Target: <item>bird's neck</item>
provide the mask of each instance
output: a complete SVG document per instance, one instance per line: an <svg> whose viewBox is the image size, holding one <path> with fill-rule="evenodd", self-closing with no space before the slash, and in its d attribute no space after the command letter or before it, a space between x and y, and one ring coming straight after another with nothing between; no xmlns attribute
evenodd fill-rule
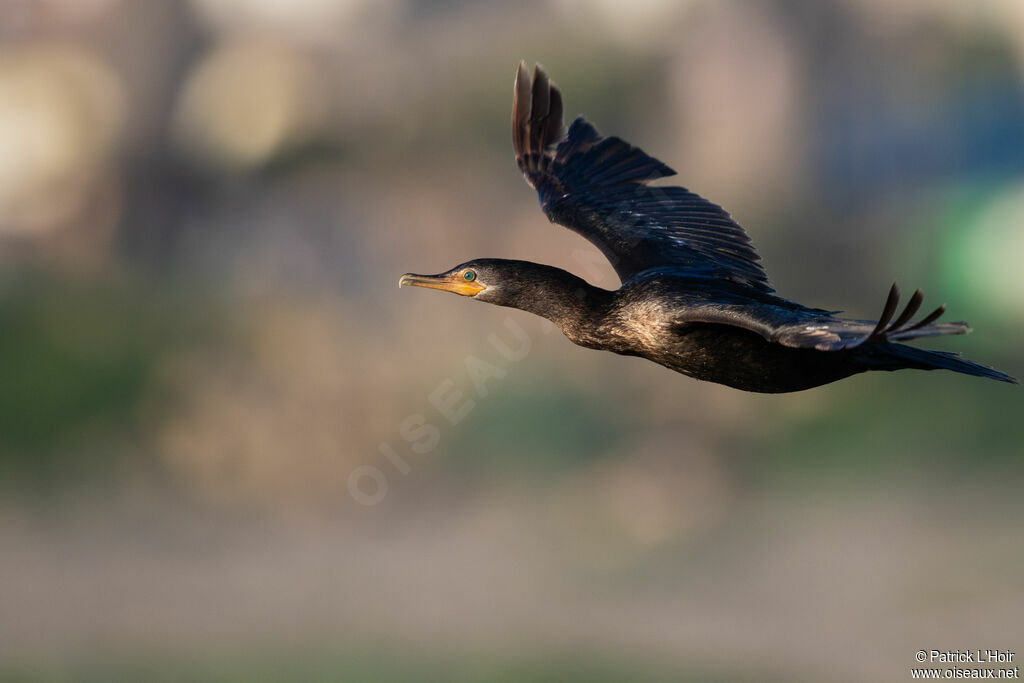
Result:
<svg viewBox="0 0 1024 683"><path fill-rule="evenodd" d="M533 287L523 292L507 305L512 306L548 319L562 330L566 337L575 343L586 346L598 343L601 329L615 293L592 285L582 279L563 270L551 268L549 273Z"/></svg>

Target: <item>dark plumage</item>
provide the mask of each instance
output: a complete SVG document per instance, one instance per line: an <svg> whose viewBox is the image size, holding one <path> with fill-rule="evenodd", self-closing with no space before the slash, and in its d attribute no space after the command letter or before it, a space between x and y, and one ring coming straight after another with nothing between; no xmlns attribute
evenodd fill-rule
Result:
<svg viewBox="0 0 1024 683"><path fill-rule="evenodd" d="M680 187L649 187L648 181L676 174L670 167L619 138L602 136L581 116L564 130L561 94L537 65L532 78L521 63L515 81L512 119L513 141L517 162L550 220L570 228L596 245L609 260L623 283L617 291L602 290L559 268L522 261L480 258L433 277L408 274L400 282L463 294L489 303L521 309L553 320L570 340L581 346L643 357L692 377L750 391L783 392L806 389L869 370L943 369L1015 383L1011 376L948 352L923 350L897 343L919 337L966 333L970 329L963 322L939 323L944 306L914 322L924 297L917 290L898 316L899 290L893 285L879 321L850 320L776 296L745 231L720 207Z"/></svg>

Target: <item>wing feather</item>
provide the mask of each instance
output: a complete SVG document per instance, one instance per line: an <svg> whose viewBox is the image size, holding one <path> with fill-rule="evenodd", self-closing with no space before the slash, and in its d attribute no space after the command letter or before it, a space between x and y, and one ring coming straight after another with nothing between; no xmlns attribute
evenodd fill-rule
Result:
<svg viewBox="0 0 1024 683"><path fill-rule="evenodd" d="M529 184L536 189L543 210L552 221L572 229L596 245L605 254L624 282L641 276L670 271L693 276L730 280L767 293L773 290L746 233L723 208L683 188L648 186L649 181L676 174L669 166L617 137L602 137L590 123L578 117L566 132L562 124L562 95L538 64L531 77L524 62L517 71L512 114L513 140L517 162Z"/></svg>
<svg viewBox="0 0 1024 683"><path fill-rule="evenodd" d="M966 333L971 330L964 322L935 323L945 310L945 305L940 307L914 324L908 324L923 303L923 296L918 289L900 315L893 319L899 306L899 288L893 284L878 322L840 318L829 312L794 307L793 303L773 297L765 297L761 305L752 307L744 303L731 304L726 302L686 311L679 323L695 322L727 324L754 331L770 341L797 348L811 348L823 351L836 351L853 348L869 342L899 342L918 338Z"/></svg>

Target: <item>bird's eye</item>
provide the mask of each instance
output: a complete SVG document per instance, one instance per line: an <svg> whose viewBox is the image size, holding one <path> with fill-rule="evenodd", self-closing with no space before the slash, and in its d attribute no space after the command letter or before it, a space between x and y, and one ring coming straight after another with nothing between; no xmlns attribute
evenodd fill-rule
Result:
<svg viewBox="0 0 1024 683"><path fill-rule="evenodd" d="M467 270L464 274L464 279L467 281L472 281L476 279L476 273L472 270Z"/></svg>

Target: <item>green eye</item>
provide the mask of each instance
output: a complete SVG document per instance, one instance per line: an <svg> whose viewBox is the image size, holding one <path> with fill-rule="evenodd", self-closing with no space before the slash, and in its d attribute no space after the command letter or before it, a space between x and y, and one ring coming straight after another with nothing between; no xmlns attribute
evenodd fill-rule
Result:
<svg viewBox="0 0 1024 683"><path fill-rule="evenodd" d="M464 279L467 281L472 281L476 279L476 274L475 272L471 270L467 270L464 274Z"/></svg>

